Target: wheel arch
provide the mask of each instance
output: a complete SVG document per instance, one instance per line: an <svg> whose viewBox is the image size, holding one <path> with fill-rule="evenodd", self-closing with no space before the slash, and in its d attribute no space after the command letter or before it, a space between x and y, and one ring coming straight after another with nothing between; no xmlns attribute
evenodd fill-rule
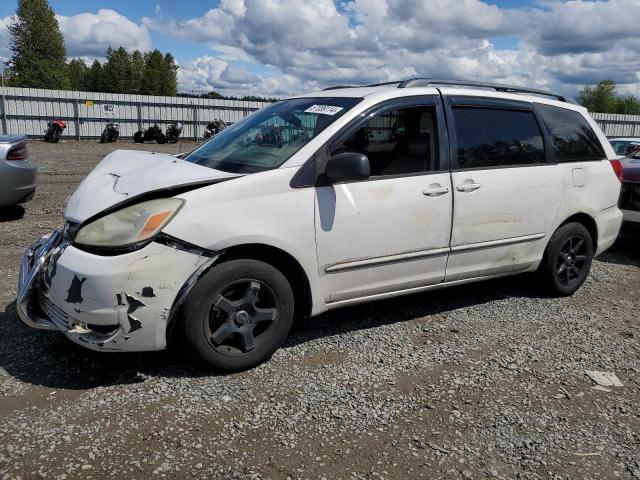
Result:
<svg viewBox="0 0 640 480"><path fill-rule="evenodd" d="M563 221L558 227L559 228L566 224L573 223L579 223L583 225L588 231L592 239L593 245L593 251L596 252L598 243L598 229L597 224L595 220L592 216L588 214L583 212L579 212L572 215Z"/></svg>
<svg viewBox="0 0 640 480"><path fill-rule="evenodd" d="M264 244L252 243L250 244L242 244L227 248L217 261L213 263L212 267L219 264L230 260L239 259L250 259L262 261L273 266L282 272L290 283L294 294L295 304L295 319L307 318L311 315L312 305L312 297L311 288L308 276L301 264L289 253L279 248ZM302 302L297 300L302 299Z"/></svg>
<svg viewBox="0 0 640 480"><path fill-rule="evenodd" d="M205 268L198 272L197 276L190 284L189 288L179 300L180 304L172 314L166 331L167 343L169 343L174 334L181 330L174 327L182 320L182 304L191 288L203 275L216 266L231 260L244 259L250 259L262 261L271 265L281 271L289 282L293 291L295 302L294 320L304 319L311 316L313 304L311 285L307 274L299 261L286 251L270 245L257 243L249 243L231 246L220 252L216 259Z"/></svg>

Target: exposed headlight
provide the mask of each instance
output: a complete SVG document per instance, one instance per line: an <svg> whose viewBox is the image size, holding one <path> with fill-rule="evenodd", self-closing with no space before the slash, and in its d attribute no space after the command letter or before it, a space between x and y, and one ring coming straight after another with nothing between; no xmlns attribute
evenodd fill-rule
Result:
<svg viewBox="0 0 640 480"><path fill-rule="evenodd" d="M168 199L159 199L147 201L127 207L105 216L83 227L77 232L74 242L83 245L95 247L122 247L136 244L149 239L158 233L175 215L184 204L184 200L170 198Z"/></svg>

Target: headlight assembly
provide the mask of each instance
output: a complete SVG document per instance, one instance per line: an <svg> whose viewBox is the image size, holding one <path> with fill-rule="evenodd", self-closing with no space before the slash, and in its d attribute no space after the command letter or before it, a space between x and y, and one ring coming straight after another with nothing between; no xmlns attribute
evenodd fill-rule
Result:
<svg viewBox="0 0 640 480"><path fill-rule="evenodd" d="M158 233L175 215L184 204L184 200L172 198L145 201L122 209L102 217L83 227L77 232L74 242L78 244L91 247L114 248L130 246L148 240Z"/></svg>

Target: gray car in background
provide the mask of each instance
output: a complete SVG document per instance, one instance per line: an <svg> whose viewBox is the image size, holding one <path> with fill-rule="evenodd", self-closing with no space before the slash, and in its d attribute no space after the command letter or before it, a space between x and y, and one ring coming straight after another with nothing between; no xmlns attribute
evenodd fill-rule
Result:
<svg viewBox="0 0 640 480"><path fill-rule="evenodd" d="M37 184L37 169L35 164L29 159L27 145L27 137L23 135L19 136L13 135L0 135L0 207L12 206L21 203L27 202L34 196Z"/></svg>

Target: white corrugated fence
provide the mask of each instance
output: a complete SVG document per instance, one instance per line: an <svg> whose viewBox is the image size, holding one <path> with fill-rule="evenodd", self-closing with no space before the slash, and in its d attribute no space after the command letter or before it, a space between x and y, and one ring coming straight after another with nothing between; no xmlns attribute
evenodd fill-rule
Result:
<svg viewBox="0 0 640 480"><path fill-rule="evenodd" d="M26 134L30 136L42 136L49 120L62 119L68 124L64 137L78 139L99 137L107 122L112 121L119 123L121 136L130 137L138 130L157 123L164 131L169 123L179 121L185 124L182 135L188 138L202 137L206 124L219 117L227 122L236 122L252 112L269 104L265 102L137 95L37 89L10 87L0 87L0 115L1 134Z"/></svg>
<svg viewBox="0 0 640 480"><path fill-rule="evenodd" d="M591 114L603 131L608 137L640 137L640 115L631 115L600 113L591 113Z"/></svg>
<svg viewBox="0 0 640 480"><path fill-rule="evenodd" d="M65 138L98 138L108 121L119 122L121 135L130 138L136 131L157 123L164 131L169 123L180 121L184 124L183 137L198 138L203 135L206 124L219 117L227 122L234 122L270 103L264 102L136 95L37 89L10 87L0 87L0 134L25 134L38 137L44 134L48 120L61 119L68 123ZM607 136L640 136L640 115L628 115L591 113Z"/></svg>

